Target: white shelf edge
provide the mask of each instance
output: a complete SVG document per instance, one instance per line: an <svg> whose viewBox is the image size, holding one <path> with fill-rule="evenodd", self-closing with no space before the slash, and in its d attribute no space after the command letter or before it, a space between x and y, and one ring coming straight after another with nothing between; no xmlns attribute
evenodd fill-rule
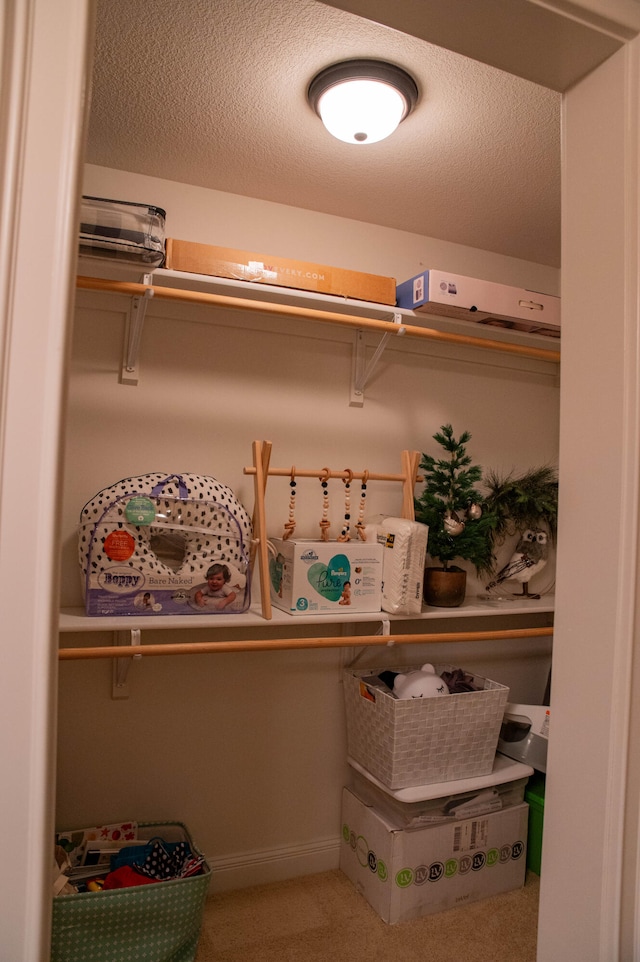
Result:
<svg viewBox="0 0 640 962"><path fill-rule="evenodd" d="M559 352L561 339L533 333L526 333L440 315L418 312L405 308L291 288L260 284L209 275L188 273L160 268L153 274L153 283L160 286L239 296L251 299L326 310L378 320L392 320L397 313L410 325L477 337L489 341L500 341L530 347L537 347Z"/></svg>
<svg viewBox="0 0 640 962"><path fill-rule="evenodd" d="M408 325L474 337L491 342L499 342L560 352L561 339L533 333L527 333L441 315L418 312L405 308L291 288L193 273L157 268L152 273L151 285L158 287L172 287L183 290L225 295L238 298L328 311L370 319L393 321L395 315L402 316ZM113 280L132 280L132 265L126 265L126 271L116 263L115 264L86 264L88 275ZM140 267L137 280L141 282L145 270ZM553 359L540 362L557 365ZM78 266L82 273L83 263Z"/></svg>
<svg viewBox="0 0 640 962"><path fill-rule="evenodd" d="M530 616L534 614L552 614L554 609L554 595L547 595L540 599L475 601L467 599L462 606L455 608L429 608L416 615L395 615L381 611L375 612L330 613L316 616L291 614L274 608L270 621L263 618L259 607L253 606L247 613L234 615L167 615L101 617L87 616L83 607L62 608L59 621L59 631L63 633L127 631L136 629L147 630L261 628L303 625L330 626L350 624L380 624L387 619L392 623L477 618L492 616ZM336 634L333 629L328 633Z"/></svg>

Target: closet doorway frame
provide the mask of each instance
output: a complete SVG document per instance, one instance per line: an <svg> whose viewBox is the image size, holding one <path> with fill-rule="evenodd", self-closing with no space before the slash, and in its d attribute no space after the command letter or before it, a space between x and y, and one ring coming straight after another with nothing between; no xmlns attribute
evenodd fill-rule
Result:
<svg viewBox="0 0 640 962"><path fill-rule="evenodd" d="M540 6L573 20L581 9L592 30L611 33L611 6L627 26L620 50L563 95L563 347L560 438L561 516L552 705L553 723L540 902L539 962L638 961L640 765L628 748L637 743L640 721L631 696L640 686L633 654L637 636L638 462L639 458L638 235L640 226L637 9L632 0L549 0ZM3 953L14 962L39 962L48 957L50 910L48 846L53 827L55 757L59 535L57 523L67 349L75 273L76 211L83 158L83 128L91 70L94 3L82 0L5 0L2 10L3 113L0 161L3 185L0 213L0 355L3 370L0 409L0 604L3 620L0 751L4 772L11 772L11 791L3 795L4 824L11 826L3 855L12 868L0 882L3 911ZM485 11L488 32L500 6L492 0L475 0ZM593 136L595 118L612 137ZM608 511L597 510L605 491ZM619 322L604 335L611 316ZM444 10L447 0L432 0Z"/></svg>

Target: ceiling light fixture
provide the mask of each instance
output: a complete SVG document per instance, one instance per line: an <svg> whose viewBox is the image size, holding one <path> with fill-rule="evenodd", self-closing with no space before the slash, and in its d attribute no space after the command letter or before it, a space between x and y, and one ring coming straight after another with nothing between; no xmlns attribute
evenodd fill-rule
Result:
<svg viewBox="0 0 640 962"><path fill-rule="evenodd" d="M328 131L339 140L353 144L370 144L386 139L412 110L418 100L418 88L412 77L401 68L383 61L360 59L355 59L332 65L322 70L310 83L307 95L310 104L322 120Z"/></svg>

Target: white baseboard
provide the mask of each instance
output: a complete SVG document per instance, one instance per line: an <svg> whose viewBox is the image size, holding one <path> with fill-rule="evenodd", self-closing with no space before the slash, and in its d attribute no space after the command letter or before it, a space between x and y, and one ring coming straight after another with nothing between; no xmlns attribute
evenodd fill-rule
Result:
<svg viewBox="0 0 640 962"><path fill-rule="evenodd" d="M330 838L319 840L303 845L274 849L259 850L223 857L207 857L207 861L212 870L211 893L227 891L284 880L299 876L338 869L341 840L340 836Z"/></svg>

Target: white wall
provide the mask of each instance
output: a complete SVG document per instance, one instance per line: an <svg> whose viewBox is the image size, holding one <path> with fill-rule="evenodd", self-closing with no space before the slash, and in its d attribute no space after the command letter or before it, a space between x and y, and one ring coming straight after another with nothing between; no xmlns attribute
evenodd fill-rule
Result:
<svg viewBox="0 0 640 962"><path fill-rule="evenodd" d="M64 487L62 576L64 605L81 604L75 526L82 505L102 488L124 477L155 471L185 471L213 475L230 486L251 511L252 487L242 468L251 463L251 442L262 437L273 441L272 465L330 466L398 472L401 448L429 450L432 434L446 421L473 434L469 449L475 461L504 471L557 461L559 381L550 363L506 360L490 353L432 345L395 343L385 354L360 408L348 407L352 333L308 323L289 326L258 316L249 319L234 312L210 309L152 303L142 341L140 382L136 388L118 384L126 300L80 292L75 320ZM131 699L111 702L109 662L64 662L61 666L57 824L70 827L123 818L178 818L188 823L217 869L218 889L337 865L341 787L347 775L340 667L354 652L324 651L145 659L131 670ZM554 291L558 278L551 269L351 221L90 166L85 173L84 192L165 206L169 235L299 257L404 278L436 259L451 270ZM429 659L461 663L512 686L514 700L541 701L549 666L549 641L430 649ZM314 538L321 511L319 483L299 484L297 534ZM288 484L271 479L267 499L269 534L278 534L287 516ZM397 514L400 509L399 485L369 485L369 513ZM420 659L425 651L409 650L409 660ZM368 664L385 656L370 652ZM177 640L194 636L180 631Z"/></svg>
<svg viewBox="0 0 640 962"><path fill-rule="evenodd" d="M631 682L637 636L638 449L639 394L637 225L638 221L638 40L633 41L567 94L565 102L563 212L563 356L562 383L560 520L552 698L553 734L550 742L540 911L539 958L582 961L637 958L637 869L638 789L635 745L628 743L628 719L633 697ZM628 756L637 781L632 793L625 785ZM621 904L625 909L622 948L618 946ZM628 872L623 887L622 860L628 858ZM616 185L611 191L597 190L600 184Z"/></svg>
<svg viewBox="0 0 640 962"><path fill-rule="evenodd" d="M167 236L316 262L395 277L401 281L427 268L442 269L470 276L559 295L560 272L554 268L442 241L426 236L400 231L255 199L158 179L86 164L83 193L164 206L167 213Z"/></svg>

